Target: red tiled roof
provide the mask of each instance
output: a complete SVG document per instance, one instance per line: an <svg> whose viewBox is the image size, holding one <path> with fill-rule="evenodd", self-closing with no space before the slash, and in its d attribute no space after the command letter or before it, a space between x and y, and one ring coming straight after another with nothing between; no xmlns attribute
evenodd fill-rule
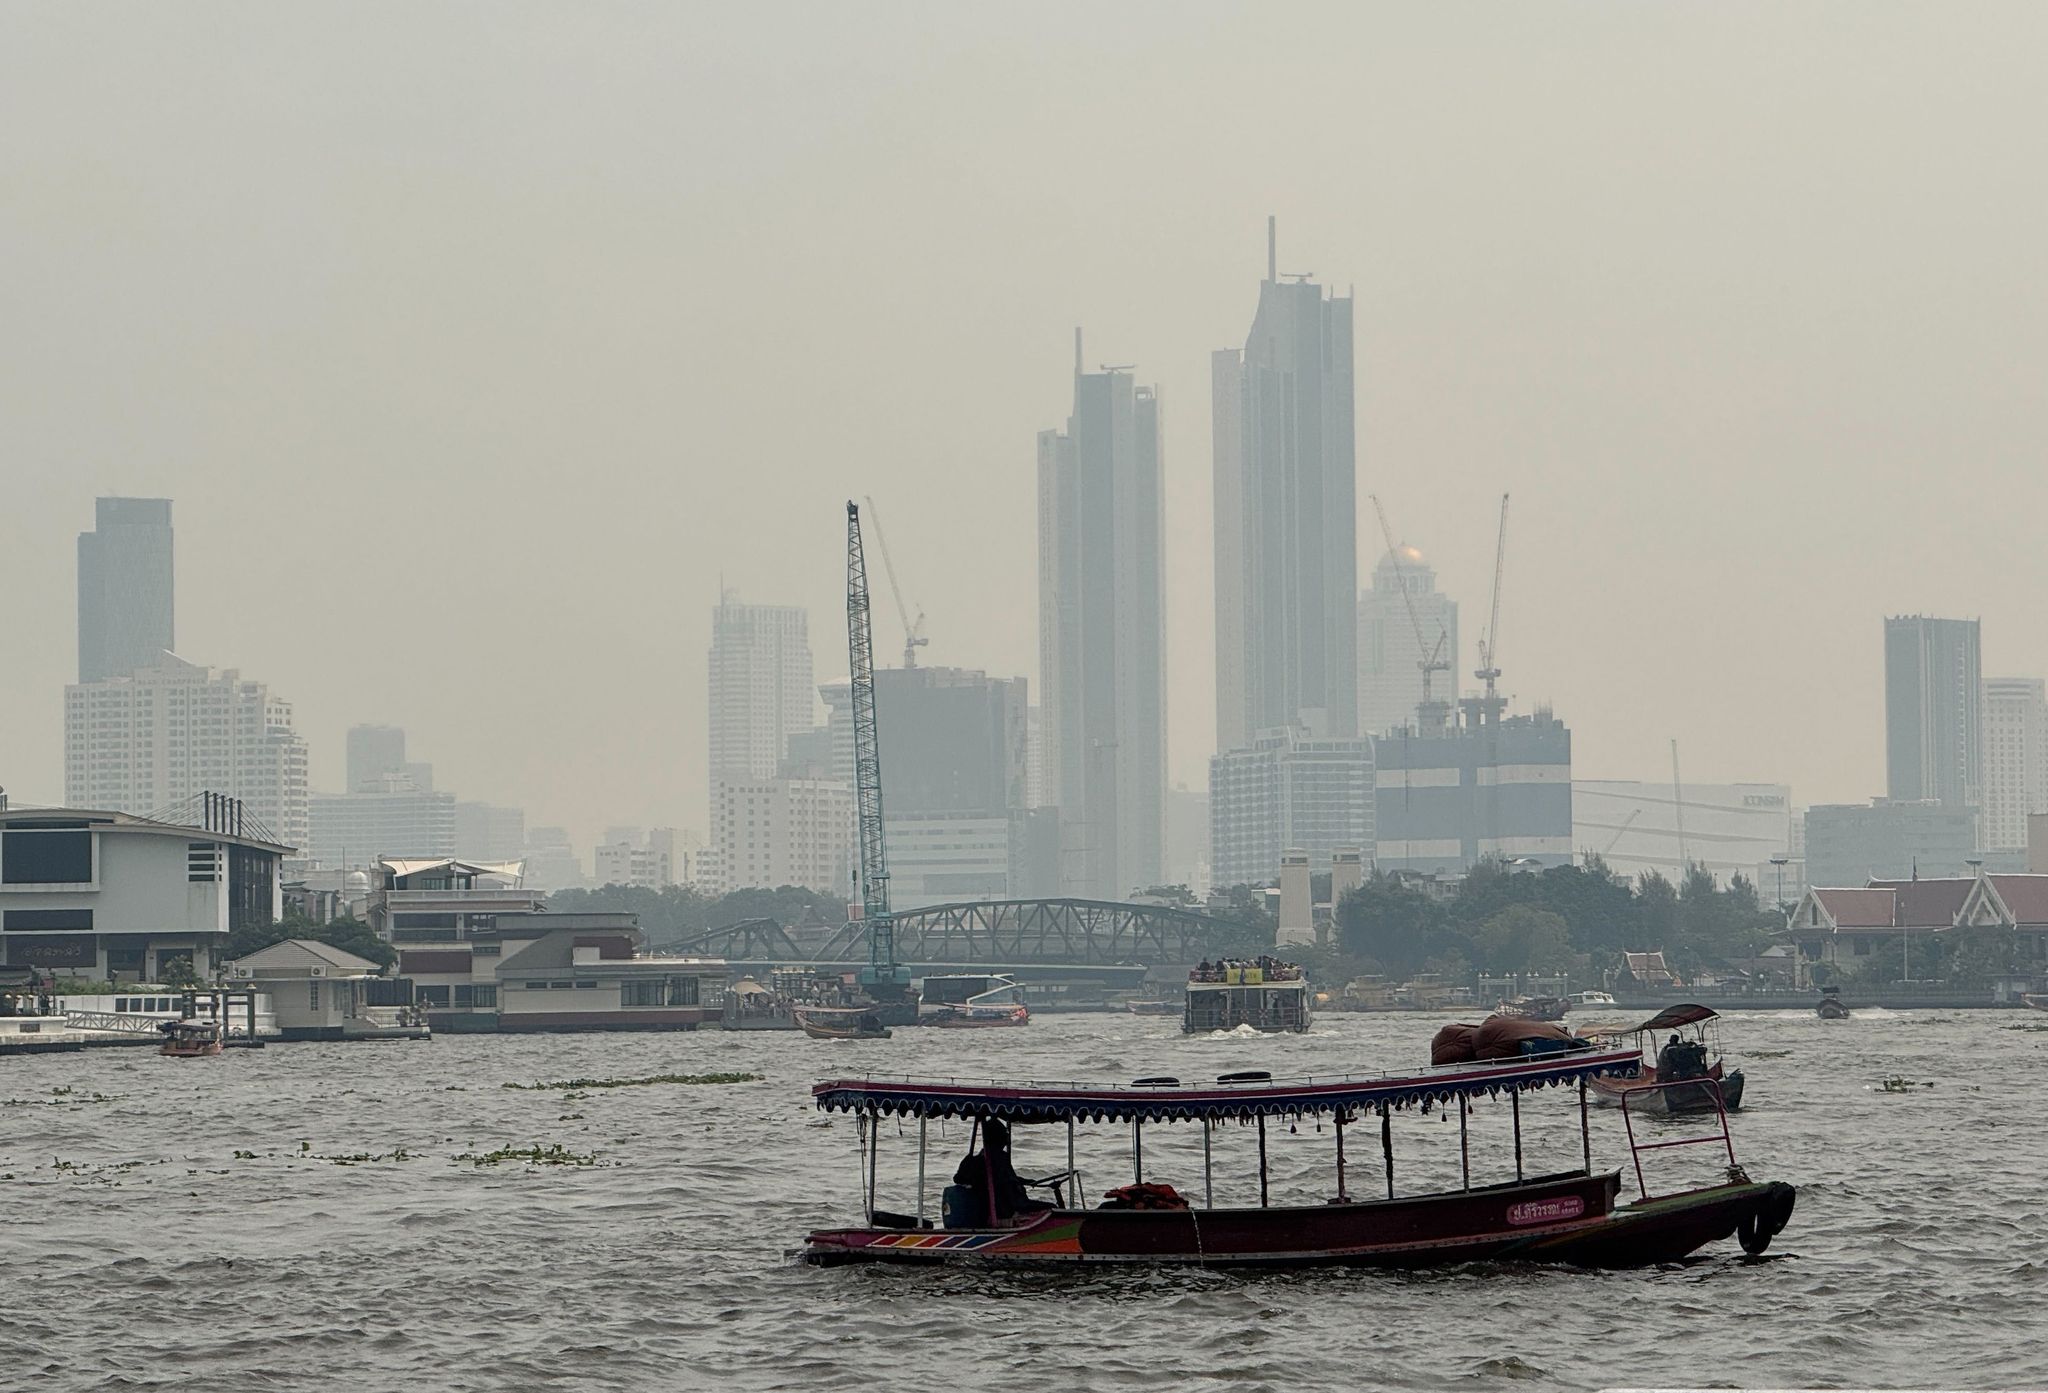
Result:
<svg viewBox="0 0 2048 1393"><path fill-rule="evenodd" d="M1896 908L1893 890L1887 887L1863 888L1815 888L1812 893L1839 928L1888 928L1894 926Z"/></svg>
<svg viewBox="0 0 2048 1393"><path fill-rule="evenodd" d="M1883 887L1896 893L1894 922L1915 929L1950 928L1975 884L1974 876L1896 881L1872 881L1871 888Z"/></svg>
<svg viewBox="0 0 2048 1393"><path fill-rule="evenodd" d="M2005 874L1988 877L1998 895L2012 915L2017 925L2048 925L2048 874Z"/></svg>

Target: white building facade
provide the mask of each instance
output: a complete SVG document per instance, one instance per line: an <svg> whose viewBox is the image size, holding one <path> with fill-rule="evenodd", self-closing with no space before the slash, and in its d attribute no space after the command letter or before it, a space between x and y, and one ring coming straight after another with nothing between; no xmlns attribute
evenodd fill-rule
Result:
<svg viewBox="0 0 2048 1393"><path fill-rule="evenodd" d="M1336 849L1373 847L1375 840L1375 779L1372 741L1362 738L1316 738L1298 725L1260 732L1252 746L1213 757L1209 799L1211 878L1215 886L1264 885L1279 875L1283 853L1296 849L1306 854L1317 871L1328 868Z"/></svg>
<svg viewBox="0 0 2048 1393"><path fill-rule="evenodd" d="M807 632L807 613L802 607L742 604L730 590L712 613L713 638L708 657L709 771L710 779L763 779L775 776L791 735L810 730L816 722L812 661Z"/></svg>
<svg viewBox="0 0 2048 1393"><path fill-rule="evenodd" d="M152 666L101 681L70 684L66 690L66 802L73 806L105 809L141 816L193 802L208 792L236 797L269 837L294 849L306 846L310 833L306 744L292 726L292 708L261 683L243 680L237 671L212 669L165 654Z"/></svg>
<svg viewBox="0 0 2048 1393"><path fill-rule="evenodd" d="M2027 816L2048 811L2048 684L2037 678L1991 678L1984 680L1983 719L1983 774L1982 843L1988 849L2009 851L2027 847Z"/></svg>
<svg viewBox="0 0 2048 1393"><path fill-rule="evenodd" d="M1778 879L1776 869L1768 883L1756 880L1759 865L1768 866L1772 857L1793 855L1798 838L1790 788L1777 783L1685 784L1675 790L1670 782L1619 780L1573 779L1571 783L1572 843L1577 853L1599 855L1613 871L1630 879L1653 870L1676 884L1689 864L1703 866L1725 888L1738 873L1756 882L1760 896L1774 897Z"/></svg>
<svg viewBox="0 0 2048 1393"><path fill-rule="evenodd" d="M705 893L717 895L741 888L795 885L842 896L849 892L856 859L854 793L840 780L772 777L761 779L726 779L714 783L712 814L713 838L700 858L698 884Z"/></svg>

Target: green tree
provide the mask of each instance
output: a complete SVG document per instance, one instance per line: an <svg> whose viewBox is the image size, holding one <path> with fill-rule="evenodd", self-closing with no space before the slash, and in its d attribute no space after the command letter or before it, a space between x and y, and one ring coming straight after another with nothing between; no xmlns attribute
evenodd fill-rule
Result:
<svg viewBox="0 0 2048 1393"><path fill-rule="evenodd" d="M308 918L289 908L284 917L271 923L248 925L231 933L221 953L223 961L233 961L279 942L295 939L306 939L324 943L386 967L397 961L397 950L377 936L368 924L352 918L338 918L323 924Z"/></svg>
<svg viewBox="0 0 2048 1393"><path fill-rule="evenodd" d="M1563 916L1525 904L1513 904L1495 913L1479 926L1475 938L1482 960L1493 973L1569 972L1575 965L1568 926Z"/></svg>
<svg viewBox="0 0 2048 1393"><path fill-rule="evenodd" d="M1463 949L1463 941L1446 934L1447 914L1439 903L1390 877L1376 874L1345 897L1336 910L1337 947L1349 957L1375 962L1383 973L1398 980L1414 975L1431 956Z"/></svg>

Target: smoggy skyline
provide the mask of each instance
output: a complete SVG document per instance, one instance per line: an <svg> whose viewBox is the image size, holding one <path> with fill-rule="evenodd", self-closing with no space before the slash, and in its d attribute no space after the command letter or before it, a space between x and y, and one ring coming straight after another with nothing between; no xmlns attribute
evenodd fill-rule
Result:
<svg viewBox="0 0 2048 1393"><path fill-rule="evenodd" d="M318 788L339 788L349 724L398 723L444 787L592 835L606 823L704 825L706 648L721 583L750 601L806 605L819 680L843 673L843 501L873 495L907 597L927 613L925 661L1037 677L1034 439L1070 409L1073 340L1160 388L1166 484L1169 774L1200 789L1214 743L1209 352L1243 343L1265 267L1265 216L1279 217L1279 265L1355 296L1359 577L1382 552L1369 493L1436 568L1473 638L1484 630L1499 493L1513 492L1499 657L1518 709L1546 700L1572 728L1579 777L1665 779L1675 735L1689 780L1783 780L1805 804L1884 792L1884 615L1982 616L1986 676L2048 674L2044 365L2048 367L2048 98L2034 72L2048 18L2037 6L1759 5L944 7L247 5L0 7L0 547L14 591L0 635L0 782L23 801L62 797L62 687L75 673L76 540L101 493L175 500L179 653L263 681L294 706ZM877 650L901 647L893 602L876 594Z"/></svg>

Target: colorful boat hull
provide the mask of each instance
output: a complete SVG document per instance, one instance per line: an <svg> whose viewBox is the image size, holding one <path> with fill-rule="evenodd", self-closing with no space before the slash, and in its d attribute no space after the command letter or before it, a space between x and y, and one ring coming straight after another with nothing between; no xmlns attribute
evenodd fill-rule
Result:
<svg viewBox="0 0 2048 1393"><path fill-rule="evenodd" d="M1265 1209L1051 1210L1021 1228L994 1230L847 1228L810 1233L800 1257L815 1265L974 1263L1026 1266L1136 1264L1217 1267L1424 1267L1488 1259L1540 1261L1600 1267L1633 1267L1679 1259L1748 1225L1775 1233L1790 1213L1791 1187L1745 1181L1616 1208L1619 1174L1581 1172L1480 1189L1362 1203Z"/></svg>

